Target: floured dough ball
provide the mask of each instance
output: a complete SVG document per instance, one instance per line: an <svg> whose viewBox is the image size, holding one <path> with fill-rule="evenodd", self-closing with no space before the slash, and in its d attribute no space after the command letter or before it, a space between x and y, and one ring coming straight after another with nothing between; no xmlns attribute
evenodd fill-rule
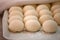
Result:
<svg viewBox="0 0 60 40"><path fill-rule="evenodd" d="M24 18L24 22L31 20L37 20L39 19L35 16L27 16Z"/></svg>
<svg viewBox="0 0 60 40"><path fill-rule="evenodd" d="M26 5L25 7L24 5L23 11L25 12L29 10L35 10L35 8L31 5Z"/></svg>
<svg viewBox="0 0 60 40"><path fill-rule="evenodd" d="M24 27L24 23L22 21L18 20L16 20L12 21L9 25L9 27L8 27L11 32L19 32L23 31Z"/></svg>
<svg viewBox="0 0 60 40"><path fill-rule="evenodd" d="M60 6L60 2L55 2L53 3L52 4L52 5L56 5L59 4Z"/></svg>
<svg viewBox="0 0 60 40"><path fill-rule="evenodd" d="M17 6L14 6L9 9L9 13L13 11L18 11L22 12L22 8Z"/></svg>
<svg viewBox="0 0 60 40"><path fill-rule="evenodd" d="M46 5L38 5L36 9L39 14L39 10L40 11L44 9L50 10L49 9Z"/></svg>
<svg viewBox="0 0 60 40"><path fill-rule="evenodd" d="M23 18L23 13L18 11L13 11L9 14L9 18L13 16L19 15L20 16Z"/></svg>
<svg viewBox="0 0 60 40"><path fill-rule="evenodd" d="M39 30L40 30L41 26L41 24L36 20L30 20L26 22L25 25L26 30L31 32L35 32Z"/></svg>
<svg viewBox="0 0 60 40"><path fill-rule="evenodd" d="M24 16L28 16L33 15L38 17L38 12L37 14L36 10L29 10L25 12L24 15Z"/></svg>
<svg viewBox="0 0 60 40"><path fill-rule="evenodd" d="M48 10L42 10L39 12L39 16L47 15L51 15L52 17L52 12Z"/></svg>
<svg viewBox="0 0 60 40"><path fill-rule="evenodd" d="M41 5L46 5L50 10L51 6L49 3L46 3Z"/></svg>
<svg viewBox="0 0 60 40"><path fill-rule="evenodd" d="M17 15L15 16L10 17L8 21L9 23L13 21L14 20L18 20L23 21L23 18L20 16Z"/></svg>
<svg viewBox="0 0 60 40"><path fill-rule="evenodd" d="M57 9L53 11L53 15L57 14L55 13L60 13L60 8Z"/></svg>
<svg viewBox="0 0 60 40"><path fill-rule="evenodd" d="M43 30L44 31L48 33L53 33L57 31L57 26L58 26L56 22L52 20L47 20L49 21L45 21L42 26Z"/></svg>
<svg viewBox="0 0 60 40"><path fill-rule="evenodd" d="M42 25L45 21L50 20L54 20L52 16L48 15L44 15L40 17L39 20Z"/></svg>
<svg viewBox="0 0 60 40"><path fill-rule="evenodd" d="M60 13L56 13L54 16L55 21L60 25Z"/></svg>
<svg viewBox="0 0 60 40"><path fill-rule="evenodd" d="M35 9L37 5L35 4L31 4L31 7L32 5Z"/></svg>
<svg viewBox="0 0 60 40"><path fill-rule="evenodd" d="M52 13L53 11L60 8L60 5L53 5L51 8Z"/></svg>

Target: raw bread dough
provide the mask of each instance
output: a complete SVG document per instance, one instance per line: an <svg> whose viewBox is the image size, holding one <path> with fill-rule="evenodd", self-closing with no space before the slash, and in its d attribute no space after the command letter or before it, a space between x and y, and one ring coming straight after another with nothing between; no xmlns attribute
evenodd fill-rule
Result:
<svg viewBox="0 0 60 40"><path fill-rule="evenodd" d="M39 12L39 16L47 15L51 15L52 17L52 12L48 10L44 10L46 9L42 10Z"/></svg>
<svg viewBox="0 0 60 40"><path fill-rule="evenodd" d="M59 2L55 2L51 4L53 5L55 5L59 4L60 6L60 1Z"/></svg>
<svg viewBox="0 0 60 40"><path fill-rule="evenodd" d="M25 25L26 30L31 32L35 32L39 30L40 30L41 26L41 24L36 20L30 20L26 22Z"/></svg>
<svg viewBox="0 0 60 40"><path fill-rule="evenodd" d="M35 10L35 8L31 5L26 5L25 7L24 5L23 11L25 12L29 10Z"/></svg>
<svg viewBox="0 0 60 40"><path fill-rule="evenodd" d="M21 7L15 6L14 6L9 9L9 13L13 11L18 11L23 12Z"/></svg>
<svg viewBox="0 0 60 40"><path fill-rule="evenodd" d="M49 9L46 5L38 5L36 9L36 10L39 14L39 10L40 11L44 9L50 10Z"/></svg>
<svg viewBox="0 0 60 40"><path fill-rule="evenodd" d="M39 19L35 16L27 16L25 17L24 18L24 22L31 20L37 20Z"/></svg>
<svg viewBox="0 0 60 40"><path fill-rule="evenodd" d="M50 10L51 6L49 3L45 3L41 5L46 5Z"/></svg>
<svg viewBox="0 0 60 40"><path fill-rule="evenodd" d="M56 22L52 20L47 20L49 21L45 21L42 26L43 30L48 33L52 33L57 31L57 28L58 26Z"/></svg>
<svg viewBox="0 0 60 40"><path fill-rule="evenodd" d="M54 20L52 16L48 15L44 15L40 17L39 20L42 25L45 21L50 20Z"/></svg>
<svg viewBox="0 0 60 40"><path fill-rule="evenodd" d="M18 20L16 20L12 21L9 25L9 27L8 27L10 31L15 32L20 32L24 30L24 23L22 21Z"/></svg>
<svg viewBox="0 0 60 40"><path fill-rule="evenodd" d="M29 4L32 6L33 6L35 9L37 5L35 4Z"/></svg>
<svg viewBox="0 0 60 40"><path fill-rule="evenodd" d="M13 21L14 20L18 20L23 21L23 18L22 17L17 15L18 16L14 16L10 17L8 21L9 23Z"/></svg>
<svg viewBox="0 0 60 40"><path fill-rule="evenodd" d="M25 16L33 15L38 17L38 14L36 10L29 10L25 12L24 15Z"/></svg>
<svg viewBox="0 0 60 40"><path fill-rule="evenodd" d="M52 5L51 9L52 13L53 11L60 8L60 5Z"/></svg>
<svg viewBox="0 0 60 40"><path fill-rule="evenodd" d="M13 16L19 15L20 16L23 18L23 13L18 11L13 11L9 14L9 18Z"/></svg>
<svg viewBox="0 0 60 40"><path fill-rule="evenodd" d="M57 9L53 11L53 15L57 14L55 13L60 13L60 8Z"/></svg>
<svg viewBox="0 0 60 40"><path fill-rule="evenodd" d="M54 16L55 21L60 25L60 13L56 13Z"/></svg>

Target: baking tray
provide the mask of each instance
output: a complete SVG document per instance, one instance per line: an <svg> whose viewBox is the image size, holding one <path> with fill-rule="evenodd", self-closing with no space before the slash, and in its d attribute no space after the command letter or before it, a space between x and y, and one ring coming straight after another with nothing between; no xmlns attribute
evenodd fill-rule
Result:
<svg viewBox="0 0 60 40"><path fill-rule="evenodd" d="M50 34L45 33L41 31L34 33L24 32L26 31L19 33L15 33L9 32L8 27L8 12L9 11L5 10L2 20L2 24L3 32L3 37L7 39L16 40L60 40L60 27L58 27L58 29L56 33Z"/></svg>

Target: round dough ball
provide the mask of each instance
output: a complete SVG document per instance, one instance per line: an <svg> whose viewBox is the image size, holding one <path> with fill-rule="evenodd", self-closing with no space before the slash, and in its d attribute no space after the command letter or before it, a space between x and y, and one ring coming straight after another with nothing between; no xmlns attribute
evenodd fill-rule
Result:
<svg viewBox="0 0 60 40"><path fill-rule="evenodd" d="M33 15L38 17L38 13L34 10L29 10L25 12L24 15L24 16L28 16Z"/></svg>
<svg viewBox="0 0 60 40"><path fill-rule="evenodd" d="M35 10L35 8L31 5L26 5L25 7L24 5L23 11L25 12L29 10Z"/></svg>
<svg viewBox="0 0 60 40"><path fill-rule="evenodd" d="M35 32L39 30L40 30L41 26L41 24L36 20L30 20L26 22L25 25L26 30L31 32Z"/></svg>
<svg viewBox="0 0 60 40"><path fill-rule="evenodd" d="M14 20L19 20L23 21L23 18L20 18L22 17L17 15L15 16L10 17L8 21L9 23L13 21Z"/></svg>
<svg viewBox="0 0 60 40"><path fill-rule="evenodd" d="M60 8L60 5L53 5L51 8L52 13L53 11Z"/></svg>
<svg viewBox="0 0 60 40"><path fill-rule="evenodd" d="M19 15L20 16L23 18L23 13L18 11L13 11L9 14L9 18L13 16Z"/></svg>
<svg viewBox="0 0 60 40"><path fill-rule="evenodd" d="M18 11L22 12L22 8L17 6L14 6L9 9L9 13L13 11Z"/></svg>
<svg viewBox="0 0 60 40"><path fill-rule="evenodd" d="M51 6L49 3L46 3L41 5L46 5L50 10Z"/></svg>
<svg viewBox="0 0 60 40"><path fill-rule="evenodd" d="M47 15L51 15L52 17L52 12L48 10L42 10L39 12L39 16Z"/></svg>
<svg viewBox="0 0 60 40"><path fill-rule="evenodd" d="M46 5L38 5L36 9L39 14L39 10L40 11L44 9L50 10L49 9Z"/></svg>
<svg viewBox="0 0 60 40"><path fill-rule="evenodd" d="M57 14L55 13L60 13L60 8L57 9L53 11L53 15Z"/></svg>
<svg viewBox="0 0 60 40"><path fill-rule="evenodd" d="M54 16L55 21L60 25L60 13L56 13Z"/></svg>
<svg viewBox="0 0 60 40"><path fill-rule="evenodd" d="M52 4L52 5L56 5L59 4L60 6L60 2L55 2L53 3Z"/></svg>
<svg viewBox="0 0 60 40"><path fill-rule="evenodd" d="M45 32L49 33L53 33L57 31L57 28L58 26L56 22L52 20L47 20L49 21L45 21L42 26L42 28Z"/></svg>
<svg viewBox="0 0 60 40"><path fill-rule="evenodd" d="M42 25L45 21L50 20L54 20L52 16L48 15L44 15L39 18L39 21Z"/></svg>
<svg viewBox="0 0 60 40"><path fill-rule="evenodd" d="M10 31L15 32L20 32L24 30L24 23L22 21L18 20L13 20L15 21L10 22L9 27L8 27Z"/></svg>
<svg viewBox="0 0 60 40"><path fill-rule="evenodd" d="M24 18L24 22L31 20L37 20L39 19L35 16L27 16Z"/></svg>
<svg viewBox="0 0 60 40"><path fill-rule="evenodd" d="M35 4L29 4L32 6L33 6L35 9L37 5Z"/></svg>

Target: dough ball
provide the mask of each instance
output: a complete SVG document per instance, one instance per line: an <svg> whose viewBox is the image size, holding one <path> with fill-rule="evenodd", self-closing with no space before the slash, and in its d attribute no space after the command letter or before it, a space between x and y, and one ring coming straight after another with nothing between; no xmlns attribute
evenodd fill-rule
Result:
<svg viewBox="0 0 60 40"><path fill-rule="evenodd" d="M54 20L52 16L48 15L44 15L40 17L39 20L42 25L45 21L50 20Z"/></svg>
<svg viewBox="0 0 60 40"><path fill-rule="evenodd" d="M39 16L47 15L51 15L52 17L52 12L48 10L42 10L39 12Z"/></svg>
<svg viewBox="0 0 60 40"><path fill-rule="evenodd" d="M23 18L23 16L22 12L17 11L13 11L9 14L9 18L13 16L19 15L20 16Z"/></svg>
<svg viewBox="0 0 60 40"><path fill-rule="evenodd" d="M9 25L9 27L8 27L10 31L15 32L19 32L23 31L24 27L24 23L22 21L18 20L16 20L12 21Z"/></svg>
<svg viewBox="0 0 60 40"><path fill-rule="evenodd" d="M19 15L10 17L8 21L9 23L13 21L14 20L19 20L23 21L23 17L22 19L21 16L17 16Z"/></svg>
<svg viewBox="0 0 60 40"><path fill-rule="evenodd" d="M41 24L36 20L30 20L26 22L25 25L26 30L31 32L35 32L39 30L40 30L41 26Z"/></svg>
<svg viewBox="0 0 60 40"><path fill-rule="evenodd" d="M57 14L55 13L60 13L60 8L57 9L53 11L53 15Z"/></svg>
<svg viewBox="0 0 60 40"><path fill-rule="evenodd" d="M47 3L41 5L46 5L50 10L51 6L51 5Z"/></svg>
<svg viewBox="0 0 60 40"><path fill-rule="evenodd" d="M23 11L25 12L29 10L35 10L35 8L31 5L26 5L25 7L24 5Z"/></svg>
<svg viewBox="0 0 60 40"><path fill-rule="evenodd" d="M60 5L60 2L55 2L51 4L54 5L58 5L56 4Z"/></svg>
<svg viewBox="0 0 60 40"><path fill-rule="evenodd" d="M53 5L51 8L52 13L53 11L60 8L60 5Z"/></svg>
<svg viewBox="0 0 60 40"><path fill-rule="evenodd" d="M38 13L34 10L29 10L25 12L24 15L24 16L28 16L33 15L38 17Z"/></svg>
<svg viewBox="0 0 60 40"><path fill-rule="evenodd" d="M35 9L37 5L35 4L29 4L32 6L33 6Z"/></svg>
<svg viewBox="0 0 60 40"><path fill-rule="evenodd" d="M44 9L50 10L49 9L46 5L38 5L36 9L39 14L39 10L40 11Z"/></svg>
<svg viewBox="0 0 60 40"><path fill-rule="evenodd" d="M35 16L27 16L24 18L24 22L31 20L37 20L39 19Z"/></svg>
<svg viewBox="0 0 60 40"><path fill-rule="evenodd" d="M32 6L36 8L37 5L36 4L32 4Z"/></svg>
<svg viewBox="0 0 60 40"><path fill-rule="evenodd" d="M14 6L9 9L9 13L13 11L18 11L22 12L22 8L17 6Z"/></svg>
<svg viewBox="0 0 60 40"><path fill-rule="evenodd" d="M47 20L49 21L45 21L42 26L43 30L48 33L53 33L57 31L57 28L58 26L56 22L52 20Z"/></svg>
<svg viewBox="0 0 60 40"><path fill-rule="evenodd" d="M60 13L56 13L54 16L55 21L60 25Z"/></svg>

